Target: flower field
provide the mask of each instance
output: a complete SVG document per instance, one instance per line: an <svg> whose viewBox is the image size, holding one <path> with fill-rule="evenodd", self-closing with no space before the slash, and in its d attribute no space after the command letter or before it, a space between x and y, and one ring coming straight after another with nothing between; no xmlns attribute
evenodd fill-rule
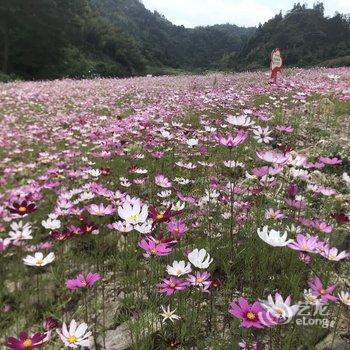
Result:
<svg viewBox="0 0 350 350"><path fill-rule="evenodd" d="M47 349L80 348L124 350L183 349L333 349L350 348L350 238L349 224L350 210L350 68L318 69L287 69L276 84L267 84L268 76L263 72L223 75L133 78L129 79L62 80L47 82L18 82L0 85L0 303L0 347L21 350L39 348Z"/></svg>

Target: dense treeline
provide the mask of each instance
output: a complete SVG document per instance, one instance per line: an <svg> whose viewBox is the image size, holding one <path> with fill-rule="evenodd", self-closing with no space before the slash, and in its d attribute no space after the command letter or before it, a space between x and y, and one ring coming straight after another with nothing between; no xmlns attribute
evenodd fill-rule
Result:
<svg viewBox="0 0 350 350"><path fill-rule="evenodd" d="M271 51L277 47L281 48L286 66L338 65L350 65L350 17L336 13L333 17L329 18L324 16L324 7L322 3L317 3L310 9L305 5L296 4L284 17L281 13L261 26L259 26L255 34L248 42L239 53L230 55L226 60L225 65L232 69L254 69L269 65L269 56Z"/></svg>
<svg viewBox="0 0 350 350"><path fill-rule="evenodd" d="M141 74L170 72L170 69L190 71L212 69L251 69L268 66L270 51L277 46L281 48L287 65L311 65L327 61L336 64L345 64L350 55L350 18L339 14L331 18L324 17L323 4L316 4L311 10L299 3L283 17L281 13L258 28L244 28L228 24L188 29L181 26L175 26L159 13L148 11L140 0L1 0L0 5L0 69L5 74L28 79L49 79L63 77L120 76L129 76Z"/></svg>

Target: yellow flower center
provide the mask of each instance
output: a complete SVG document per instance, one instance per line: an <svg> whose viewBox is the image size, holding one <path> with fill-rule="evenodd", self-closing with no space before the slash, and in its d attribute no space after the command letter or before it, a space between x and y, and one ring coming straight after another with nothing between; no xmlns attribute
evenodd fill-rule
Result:
<svg viewBox="0 0 350 350"><path fill-rule="evenodd" d="M197 283L201 283L205 280L201 277L196 279L197 281Z"/></svg>
<svg viewBox="0 0 350 350"><path fill-rule="evenodd" d="M156 218L158 219L156 220L160 220L164 218L164 215L162 214L157 214Z"/></svg>
<svg viewBox="0 0 350 350"><path fill-rule="evenodd" d="M155 255L157 252L155 248L151 248L153 249L150 249L150 253Z"/></svg>
<svg viewBox="0 0 350 350"><path fill-rule="evenodd" d="M72 335L73 336L69 336L67 339L68 343L70 344L74 344L78 341L77 340L76 336Z"/></svg>
<svg viewBox="0 0 350 350"><path fill-rule="evenodd" d="M275 308L275 310L279 315L283 315L284 311L282 308L277 308L279 307Z"/></svg>
<svg viewBox="0 0 350 350"><path fill-rule="evenodd" d="M247 313L246 316L249 320L254 320L256 317L254 313L250 311L250 312Z"/></svg>
<svg viewBox="0 0 350 350"><path fill-rule="evenodd" d="M32 345L32 340L30 339L26 339L23 343L23 347L26 348L30 348Z"/></svg>
<svg viewBox="0 0 350 350"><path fill-rule="evenodd" d="M137 216L138 218L137 214L133 214L135 215L131 215L129 219L129 221L133 222L131 223L136 223L137 221Z"/></svg>
<svg viewBox="0 0 350 350"><path fill-rule="evenodd" d="M19 212L23 213L27 211L27 208L23 206L20 206L18 209Z"/></svg>
<svg viewBox="0 0 350 350"><path fill-rule="evenodd" d="M321 295L325 295L327 293L325 289L321 288L319 291L319 292Z"/></svg>
<svg viewBox="0 0 350 350"><path fill-rule="evenodd" d="M36 265L40 266L41 265L43 264L43 259L36 259Z"/></svg>
<svg viewBox="0 0 350 350"><path fill-rule="evenodd" d="M170 283L169 287L171 288L175 288L176 286L176 284L172 282L173 283Z"/></svg>

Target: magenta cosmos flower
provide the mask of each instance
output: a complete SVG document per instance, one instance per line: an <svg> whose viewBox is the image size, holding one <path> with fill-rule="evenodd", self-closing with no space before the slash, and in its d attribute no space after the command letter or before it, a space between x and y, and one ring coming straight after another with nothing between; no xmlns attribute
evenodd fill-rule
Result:
<svg viewBox="0 0 350 350"><path fill-rule="evenodd" d="M171 220L171 221L167 223L167 230L177 239L181 238L181 237L188 229L183 221L177 220Z"/></svg>
<svg viewBox="0 0 350 350"><path fill-rule="evenodd" d="M31 349L38 348L42 345L42 343L46 336L42 333L36 333L31 336L26 332L21 332L18 337L18 338L13 337L9 337L7 340L6 346L12 349L17 350L27 350Z"/></svg>
<svg viewBox="0 0 350 350"><path fill-rule="evenodd" d="M247 139L248 135L248 133L240 129L235 137L231 134L226 135L226 137L220 135L218 138L218 140L220 144L229 148L231 148L236 147L240 145Z"/></svg>
<svg viewBox="0 0 350 350"><path fill-rule="evenodd" d="M312 294L318 297L323 301L327 301L329 300L333 301L337 301L337 297L333 296L332 294L336 286L335 285L331 285L327 287L324 287L321 281L318 277L314 278L308 282L308 284L312 292Z"/></svg>
<svg viewBox="0 0 350 350"><path fill-rule="evenodd" d="M168 296L172 295L175 291L187 289L185 288L188 286L188 282L184 279L178 278L172 276L167 279L163 279L162 282L157 285L161 293L165 294Z"/></svg>
<svg viewBox="0 0 350 350"><path fill-rule="evenodd" d="M264 312L262 305L257 301L250 305L244 297L239 297L238 303L234 302L230 303L229 308L229 313L233 315L234 317L238 318L242 321L240 325L244 328L264 328L264 325L260 322L259 318L259 314Z"/></svg>
<svg viewBox="0 0 350 350"><path fill-rule="evenodd" d="M295 241L291 242L288 246L290 248L294 250L306 252L311 253L316 253L319 246L319 244L318 237L314 236L309 237L305 236L302 234L298 234Z"/></svg>
<svg viewBox="0 0 350 350"><path fill-rule="evenodd" d="M66 282L66 287L71 290L75 290L80 288L84 288L91 287L98 281L102 278L101 277L100 274L90 272L85 276L81 274L80 274L73 279L68 279Z"/></svg>
<svg viewBox="0 0 350 350"><path fill-rule="evenodd" d="M158 243L158 241L152 240L152 239L148 237L144 239L143 239L138 243L139 247L145 250L144 256L146 257L155 256L164 256L169 255L172 250L168 243Z"/></svg>

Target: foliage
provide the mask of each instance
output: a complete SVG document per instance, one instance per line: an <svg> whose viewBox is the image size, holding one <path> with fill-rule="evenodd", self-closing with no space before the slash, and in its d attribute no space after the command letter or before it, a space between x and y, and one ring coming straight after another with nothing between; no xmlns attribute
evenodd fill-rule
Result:
<svg viewBox="0 0 350 350"><path fill-rule="evenodd" d="M249 40L247 44L233 60L227 65L230 67L244 70L264 67L269 67L270 54L273 49L277 47L281 49L284 60L284 64L288 66L311 66L326 60L340 58L350 54L350 21L349 17L336 13L333 17L329 18L324 16L323 5L319 3L308 9L306 5L297 4L283 17L281 13L258 28L254 36ZM348 65L347 61L343 62Z"/></svg>
<svg viewBox="0 0 350 350"><path fill-rule="evenodd" d="M284 17L281 13L257 28L246 28L228 24L200 27L192 29L174 25L158 12L151 12L138 0L3 0L0 4L0 69L6 74L14 74L27 79L51 79L64 77L115 76L121 77L168 72L202 72L208 70L243 70L256 69L269 66L270 52L276 47L281 47L286 66L311 66L325 62L325 65L349 65L347 58L350 53L350 24L349 17L337 13L332 19L324 16L323 6L320 2L310 9L305 5L296 4Z"/></svg>

